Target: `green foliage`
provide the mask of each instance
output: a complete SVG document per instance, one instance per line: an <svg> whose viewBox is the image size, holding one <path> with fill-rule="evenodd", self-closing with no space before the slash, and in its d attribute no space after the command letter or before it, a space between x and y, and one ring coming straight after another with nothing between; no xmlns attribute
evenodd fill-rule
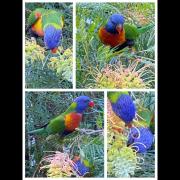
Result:
<svg viewBox="0 0 180 180"><path fill-rule="evenodd" d="M117 87L118 82L113 82L108 78L104 77L99 85L99 79L96 78L107 65L114 61L116 66L118 62L122 62L122 65L128 68L128 65L135 60L138 59L141 61L137 67L137 71L142 68L148 65L152 67L145 70L145 74L142 80L145 81L148 79L151 81L146 88L154 88L154 46L155 42L154 33L154 26L149 30L145 33L141 34L140 35L135 42L135 50L133 53L130 49L126 48L118 52L113 53L113 52L108 46L104 46L100 41L98 35L98 31L100 27L104 25L107 21L110 15L114 13L122 13L125 17L126 23L133 24L139 27L154 22L154 3L78 3L76 9L77 14L76 19L77 32L76 35L76 64L77 88L122 88L124 87ZM133 84L128 85L123 88L143 88L141 86L139 87Z"/></svg>
<svg viewBox="0 0 180 180"><path fill-rule="evenodd" d="M25 73L26 81L26 87L29 88L59 88L57 87L66 88L71 88L72 86L72 68L73 64L72 53L72 47L69 48L65 50L64 51L62 47L59 47L59 51L56 55L52 55L50 52L46 52L44 48L40 46L34 41L26 39L25 58L25 63L26 69Z"/></svg>
<svg viewBox="0 0 180 180"><path fill-rule="evenodd" d="M109 151L108 155L110 160L110 158L114 159L113 160L113 161L108 162L108 166L109 170L108 172L110 177L130 177L130 175L134 175L134 172L136 168L137 163L137 159L136 154L130 147L123 147L118 151ZM116 156L115 157L111 157L112 156ZM109 153L111 152L112 154ZM113 150L115 150L114 148Z"/></svg>
<svg viewBox="0 0 180 180"><path fill-rule="evenodd" d="M103 92L66 92L26 92L25 106L26 108L26 177L32 177L34 173L36 177L42 177L46 176L46 172L39 172L39 163L41 162L42 158L46 156L46 151L59 151L64 153L68 153L71 160L75 154L79 154L82 160L88 160L89 163L92 164L92 177L104 177L104 142L103 129L104 125L103 116L104 116L103 111L104 105L103 96ZM73 99L81 95L86 95L90 97L95 103L95 107L86 111L83 116L83 121L82 121L78 130L68 135L63 139L59 137L59 135L53 135L46 137L38 136L28 136L27 133L35 128L34 125L42 125L47 123L51 119L59 114L63 113L70 104L72 103Z"/></svg>
<svg viewBox="0 0 180 180"><path fill-rule="evenodd" d="M66 49L63 53L62 55L61 53L59 57L52 57L51 56L50 61L47 65L49 68L55 71L57 75L62 76L63 79L68 81L71 82L72 82L72 70L73 66L72 68L73 63L72 65L73 60L72 55L72 49ZM61 49L60 51L62 51Z"/></svg>
<svg viewBox="0 0 180 180"><path fill-rule="evenodd" d="M32 11L38 8L42 8L55 10L64 16L64 20L63 37L62 42L62 46L58 50L57 54L52 54L46 50L44 45L43 38L37 38L36 41L32 40L30 32L26 32L25 51L25 70L26 84L26 88L72 88L72 63L73 65L72 52L72 3L26 3L26 29L27 27L27 19Z"/></svg>

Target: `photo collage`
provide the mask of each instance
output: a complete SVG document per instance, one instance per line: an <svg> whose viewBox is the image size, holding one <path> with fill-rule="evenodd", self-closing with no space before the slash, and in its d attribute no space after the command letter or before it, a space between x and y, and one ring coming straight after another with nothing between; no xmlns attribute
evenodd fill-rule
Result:
<svg viewBox="0 0 180 180"><path fill-rule="evenodd" d="M157 4L157 0L53 0L23 0L23 119L23 179L48 178L87 178L96 179L100 178L109 179L113 178L150 179L157 179L157 80Z"/></svg>

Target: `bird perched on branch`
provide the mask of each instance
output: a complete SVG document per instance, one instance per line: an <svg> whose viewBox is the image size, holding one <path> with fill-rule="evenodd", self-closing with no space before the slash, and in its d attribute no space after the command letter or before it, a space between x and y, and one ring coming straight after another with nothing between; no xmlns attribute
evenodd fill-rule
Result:
<svg viewBox="0 0 180 180"><path fill-rule="evenodd" d="M62 14L61 13L54 10L49 10L42 8L38 8L31 12L31 13L28 18L28 26L26 30L31 29L31 32L35 35L42 37L44 37L44 43L47 49L51 50L52 53L56 53L57 50L59 45L61 44L62 36L62 29L64 25L64 18Z"/></svg>
<svg viewBox="0 0 180 180"><path fill-rule="evenodd" d="M89 107L94 107L94 102L87 96L78 96L67 109L65 112L59 115L51 120L46 124L40 128L29 132L30 135L35 134L39 134L50 135L59 133L61 136L66 135L74 131L79 125L82 119L83 112Z"/></svg>
<svg viewBox="0 0 180 180"><path fill-rule="evenodd" d="M100 28L98 34L100 39L103 44L108 45L116 51L122 50L123 48L127 47L131 47L134 45L134 41L139 37L139 35L145 32L146 32L154 26L153 24L150 24L143 27L137 27L134 25L125 23L125 20L123 15L121 14L115 14L111 15L106 25L101 27Z"/></svg>
<svg viewBox="0 0 180 180"><path fill-rule="evenodd" d="M126 126L130 127L132 126L132 122L135 117L136 112L136 108L134 103L132 99L129 95L128 92L108 92L108 99L110 100L113 112L123 121L125 122Z"/></svg>

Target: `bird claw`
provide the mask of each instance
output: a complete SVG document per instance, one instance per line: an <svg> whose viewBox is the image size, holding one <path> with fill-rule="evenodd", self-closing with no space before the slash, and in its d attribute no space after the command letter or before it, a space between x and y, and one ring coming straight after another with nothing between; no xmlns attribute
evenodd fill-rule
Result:
<svg viewBox="0 0 180 180"><path fill-rule="evenodd" d="M35 37L31 37L31 40L35 42L36 44L36 38Z"/></svg>

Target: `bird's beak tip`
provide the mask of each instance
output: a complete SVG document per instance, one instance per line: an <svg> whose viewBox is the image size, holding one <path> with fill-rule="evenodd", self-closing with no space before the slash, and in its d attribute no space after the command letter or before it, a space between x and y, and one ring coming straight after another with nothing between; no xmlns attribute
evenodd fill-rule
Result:
<svg viewBox="0 0 180 180"><path fill-rule="evenodd" d="M90 101L89 103L89 107L94 107L94 105L95 105L93 101Z"/></svg>
<svg viewBox="0 0 180 180"><path fill-rule="evenodd" d="M116 29L119 33L120 32L123 30L123 25L122 24L118 24L116 27Z"/></svg>

